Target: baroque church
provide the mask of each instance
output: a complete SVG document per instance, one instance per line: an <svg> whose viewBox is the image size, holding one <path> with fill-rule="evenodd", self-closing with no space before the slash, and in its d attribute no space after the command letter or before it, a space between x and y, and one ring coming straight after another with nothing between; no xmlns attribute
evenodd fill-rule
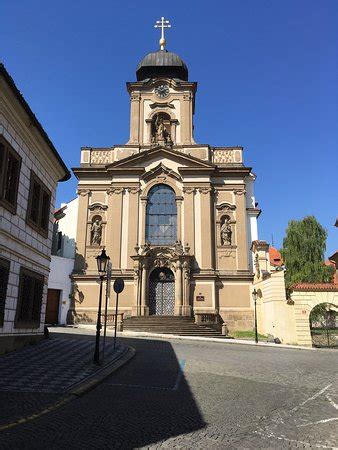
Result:
<svg viewBox="0 0 338 450"><path fill-rule="evenodd" d="M72 169L78 180L78 212L75 267L72 276L74 287L75 311L79 321L96 321L99 288L96 257L104 246L111 262L111 284L117 276L124 278L125 288L119 298L119 311L125 317L151 315L209 317L221 317L231 329L253 329L253 313L252 286L254 266L250 244L257 239L257 218L260 212L255 203L254 188L255 174L243 163L243 147L220 147L194 142L194 117L197 83L189 80L187 66L178 55L167 50L163 33L166 22L162 19L162 36L159 50L146 55L137 66L136 81L126 82L130 101L130 137L127 143L106 148L82 147L80 167ZM108 312L113 313L116 295L111 295Z"/></svg>

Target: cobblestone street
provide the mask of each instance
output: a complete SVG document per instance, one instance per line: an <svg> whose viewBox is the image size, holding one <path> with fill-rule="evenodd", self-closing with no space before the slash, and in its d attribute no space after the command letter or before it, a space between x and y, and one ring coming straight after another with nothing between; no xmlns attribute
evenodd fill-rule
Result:
<svg viewBox="0 0 338 450"><path fill-rule="evenodd" d="M44 340L35 345L28 346L18 351L0 357L0 401L2 406L0 410L0 426L18 418L22 418L54 403L62 398L71 389L90 379L108 365L119 358L127 350L121 345L114 354L111 344L107 349L104 366L97 366L93 364L94 344L94 339L82 338L69 333L64 335L52 334L48 340Z"/></svg>
<svg viewBox="0 0 338 450"><path fill-rule="evenodd" d="M120 338L121 343L136 348L137 354L130 362L88 393L44 416L2 432L1 449L40 449L48 447L53 449L136 448L280 448L333 448L337 442L338 403L336 370L337 358L335 351L313 351L255 347L243 345L173 340L140 339ZM73 330L73 339L91 340L94 336L82 336L78 333L92 333L88 331Z"/></svg>

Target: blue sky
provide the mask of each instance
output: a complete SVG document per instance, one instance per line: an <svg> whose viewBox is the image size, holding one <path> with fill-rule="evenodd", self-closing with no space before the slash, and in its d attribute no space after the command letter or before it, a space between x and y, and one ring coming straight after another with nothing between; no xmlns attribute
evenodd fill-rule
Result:
<svg viewBox="0 0 338 450"><path fill-rule="evenodd" d="M162 2L150 0L145 2L104 0L91 1L1 0L0 57L67 164L70 168L79 165L80 146L109 146L127 141L129 136L129 101L124 82L135 80L135 68L145 54L158 48L159 31L153 28L153 23L163 15L171 20L172 26L167 35L167 48L179 54L189 66L189 79L198 82L195 121L196 142L222 146L241 145L245 148L245 162L257 174L256 197L263 212L259 219L259 237L270 242L272 233L275 246L281 245L288 221L314 214L328 232L327 256L338 250L338 229L333 226L338 213L337 177L338 109L337 75L338 71L338 0L243 0L203 1L199 0ZM59 185L57 203L67 201L75 196L76 182L74 176L71 181Z"/></svg>

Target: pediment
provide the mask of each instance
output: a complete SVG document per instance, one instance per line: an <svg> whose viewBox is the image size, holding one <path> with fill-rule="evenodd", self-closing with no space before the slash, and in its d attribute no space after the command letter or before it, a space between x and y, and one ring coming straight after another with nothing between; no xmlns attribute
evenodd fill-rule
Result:
<svg viewBox="0 0 338 450"><path fill-rule="evenodd" d="M179 151L160 146L157 146L150 149L130 156L124 159L108 165L106 169L126 169L140 167L145 167L153 161L164 159L162 160L170 160L183 167L201 169L214 169L215 166L209 162L203 161L190 155L185 154Z"/></svg>
<svg viewBox="0 0 338 450"><path fill-rule="evenodd" d="M157 166L150 170L144 173L141 177L141 179L147 182L153 178L163 175L167 175L172 178L174 178L179 181L183 181L182 180L181 176L174 171L163 164L159 163Z"/></svg>

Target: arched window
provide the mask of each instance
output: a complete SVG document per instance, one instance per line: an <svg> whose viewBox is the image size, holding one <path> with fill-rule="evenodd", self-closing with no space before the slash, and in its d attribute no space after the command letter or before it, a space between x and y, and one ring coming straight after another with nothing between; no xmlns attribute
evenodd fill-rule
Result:
<svg viewBox="0 0 338 450"><path fill-rule="evenodd" d="M162 184L158 184L151 188L148 195L148 200L146 212L146 240L155 245L169 245L174 243L177 239L177 211L174 190L169 186Z"/></svg>

